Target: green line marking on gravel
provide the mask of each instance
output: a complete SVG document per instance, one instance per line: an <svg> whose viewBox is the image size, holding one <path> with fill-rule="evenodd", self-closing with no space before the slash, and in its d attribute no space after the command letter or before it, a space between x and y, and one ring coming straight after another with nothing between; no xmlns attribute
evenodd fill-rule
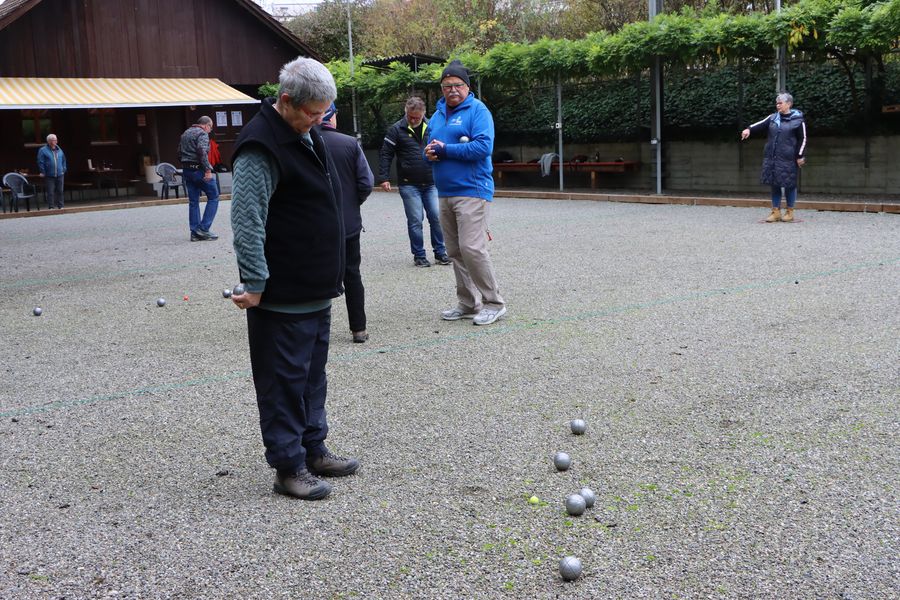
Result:
<svg viewBox="0 0 900 600"><path fill-rule="evenodd" d="M599 318L661 306L704 299L725 294L733 295L777 287L799 281L811 281L874 268L896 266L900 261L900 257L874 262L861 263L841 268L796 275L772 280L669 297L639 303L635 303L551 319L503 323L487 328L475 328L471 333L445 336L439 338L389 346L363 351L348 352L331 358L331 362L349 362L380 354L394 353L490 335L502 335L525 329L532 329ZM237 371L231 373L179 382L144 387L111 394L97 395L79 399L57 401L38 406L26 407L0 412L0 418L4 418L48 412L120 399L229 381L250 377L251 371Z"/></svg>
<svg viewBox="0 0 900 600"><path fill-rule="evenodd" d="M150 268L138 268L101 272L97 272L61 277L37 279L25 279L8 282L0 282L0 289L13 289L38 285L53 285L63 283L69 283L88 280L93 281L137 275L162 273L183 270L188 268L197 269L207 268L225 262L231 264L235 261L233 257L224 257L220 259L211 260L200 263L169 264Z"/></svg>
<svg viewBox="0 0 900 600"><path fill-rule="evenodd" d="M154 385L116 393L91 396L86 398L51 402L40 406L19 408L0 413L0 418L3 418L49 412L65 408L70 408L103 402L173 390L177 390L214 383L224 382L251 376L250 371L238 371L223 375L206 377L182 382Z"/></svg>

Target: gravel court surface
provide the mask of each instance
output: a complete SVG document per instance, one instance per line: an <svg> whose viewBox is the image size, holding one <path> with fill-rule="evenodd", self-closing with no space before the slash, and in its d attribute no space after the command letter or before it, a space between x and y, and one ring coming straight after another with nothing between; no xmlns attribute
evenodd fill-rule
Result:
<svg viewBox="0 0 900 600"><path fill-rule="evenodd" d="M803 223L762 225L759 209L500 199L491 210L492 255L511 314L489 328L440 321L436 316L454 297L450 267L412 268L400 196L378 193L364 206L363 263L371 341L351 344L342 299L335 303L329 371L331 446L364 462L357 476L332 481L336 490L325 502L300 502L273 495L259 437L243 315L220 296L236 280L226 201L217 218L218 243L188 243L183 205L10 220L0 223L0 277L4 391L0 393L0 504L0 596L15 598L529 597L540 598L892 597L900 582L898 571L898 370L900 223L894 215L800 212ZM562 500L584 484L596 490L598 503L579 518L565 515ZM567 553L581 557L585 575L575 583L561 582L555 565ZM550 459L558 449L573 455L573 469L557 474ZM584 437L568 434L567 421L578 416L588 421Z"/></svg>

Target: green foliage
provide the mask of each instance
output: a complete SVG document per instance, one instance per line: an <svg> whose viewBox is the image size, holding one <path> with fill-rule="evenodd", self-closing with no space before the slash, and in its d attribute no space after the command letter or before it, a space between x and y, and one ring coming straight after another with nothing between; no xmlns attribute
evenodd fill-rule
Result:
<svg viewBox="0 0 900 600"><path fill-rule="evenodd" d="M349 57L349 42L347 26L347 0L323 0L311 10L289 21L285 26L299 38L311 46L325 60ZM350 0L353 29L354 43L358 45L358 39L365 36L371 8L366 0Z"/></svg>
<svg viewBox="0 0 900 600"><path fill-rule="evenodd" d="M774 90L770 64L755 63L743 67L728 65L705 69L674 67L667 70L665 77L664 110L664 126L666 139L731 139L746 125L774 112ZM603 80L590 83L566 85L563 91L563 133L566 143L586 143L608 141L632 141L649 135L650 111L650 88L648 78L644 76L624 79ZM792 65L789 72L789 88L795 98L795 106L804 112L812 135L820 135L859 130L865 116L856 112L847 76L839 65L829 62ZM488 103L493 112L499 145L529 144L555 146L557 134L553 127L557 117L555 85L517 90L492 89ZM900 60L887 64L885 80L896 97L900 97ZM896 129L890 118L872 114L872 131ZM855 84L861 89L864 84L863 72L857 69L854 73ZM743 87L743 102L739 96Z"/></svg>
<svg viewBox="0 0 900 600"><path fill-rule="evenodd" d="M259 87L257 91L259 98L275 97L278 91L279 85L278 83L271 83L267 82Z"/></svg>
<svg viewBox="0 0 900 600"><path fill-rule="evenodd" d="M479 27L450 57L460 59L473 73L472 88L481 85L484 98L493 110L499 136L545 144L555 141L556 104L554 83L564 81L564 134L568 142L633 139L649 126L649 89L645 71L660 55L666 68L665 115L668 136L731 135L737 125L772 112L773 77L771 69L775 46L786 45L792 54L789 84L813 131L834 131L857 124L862 117L863 95L869 93L876 113L881 103L898 102L898 61L890 59L889 52L900 45L900 0L798 0L787 4L780 13L749 13L739 9L747 3L728 0L686 3L697 7L657 16L654 20L624 24L616 33L598 31L575 40L544 37L530 43L500 42L483 51L486 40L505 38L515 25L491 13L487 3L469 0L462 5L448 2L428 3L423 1L408 5L446 15L445 29ZM337 60L327 63L338 85L338 105L348 107L352 91L356 92L364 143L379 144L385 127L401 116L405 99L413 93L423 96L431 109L439 94L437 81L443 65L425 65L417 73L397 62L387 71L364 67L358 55L352 78L347 60ZM392 18L386 6L355 0L353 10L369 10L369 27L378 30L373 17ZM319 19L329 18L337 31L341 2L328 0ZM873 88L866 91L861 66L874 60L878 67ZM261 95L272 95L278 86L260 87ZM406 29L427 19L402 20ZM516 0L515 6L533 6L532 0ZM738 100L739 80L743 85L743 103ZM477 12L478 19L467 19L468 10ZM341 127L349 128L349 119L341 118ZM826 61L837 57L840 67Z"/></svg>
<svg viewBox="0 0 900 600"><path fill-rule="evenodd" d="M772 58L776 46L785 44L796 54L819 60L836 53L852 57L884 54L900 41L900 0L883 0L875 2L860 0L800 0L787 6L781 13L715 14L711 9L698 13L688 8L677 14L661 14L653 20L629 23L614 34L594 33L577 40L543 38L533 43L499 42L481 55L470 50L462 53L466 62L486 79L502 82L529 81L555 81L559 74L570 80L598 77L615 77L647 68L658 55L671 64L705 63L742 58Z"/></svg>

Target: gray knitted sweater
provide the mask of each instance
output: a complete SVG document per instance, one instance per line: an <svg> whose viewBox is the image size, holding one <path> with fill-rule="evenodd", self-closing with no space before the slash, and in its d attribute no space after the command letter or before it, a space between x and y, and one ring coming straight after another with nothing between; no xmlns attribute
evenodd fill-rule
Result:
<svg viewBox="0 0 900 600"><path fill-rule="evenodd" d="M269 202L278 184L279 170L277 160L261 147L251 146L240 152L234 162L231 213L232 228L234 239L233 244L241 277L248 292L259 293L264 292L269 274L265 253L266 223L268 215ZM307 303L284 305L261 303L258 307L278 312L297 313L311 313L331 306L331 299Z"/></svg>

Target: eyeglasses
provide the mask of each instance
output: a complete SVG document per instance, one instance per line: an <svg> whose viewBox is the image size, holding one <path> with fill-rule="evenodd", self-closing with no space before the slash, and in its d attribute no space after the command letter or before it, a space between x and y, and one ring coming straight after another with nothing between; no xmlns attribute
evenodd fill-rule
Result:
<svg viewBox="0 0 900 600"><path fill-rule="evenodd" d="M441 84L441 88L444 90L458 89L464 87L468 84L462 83L450 83L448 84Z"/></svg>
<svg viewBox="0 0 900 600"><path fill-rule="evenodd" d="M317 119L323 117L326 111L312 112L309 111L301 105L299 108L304 114L311 119Z"/></svg>

